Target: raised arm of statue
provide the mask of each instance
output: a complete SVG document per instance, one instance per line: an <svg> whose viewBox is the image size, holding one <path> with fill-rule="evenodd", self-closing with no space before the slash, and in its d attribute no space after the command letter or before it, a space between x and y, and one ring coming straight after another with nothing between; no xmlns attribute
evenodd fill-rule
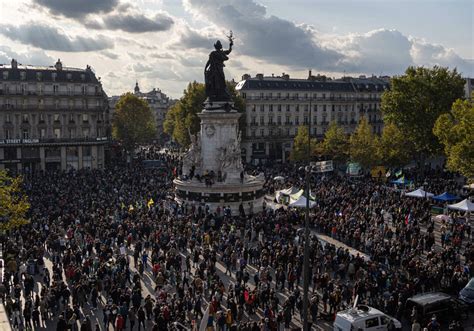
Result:
<svg viewBox="0 0 474 331"><path fill-rule="evenodd" d="M227 37L229 41L229 49L223 52L227 55L230 54L232 50L233 42L234 39L232 29Z"/></svg>
<svg viewBox="0 0 474 331"><path fill-rule="evenodd" d="M232 50L233 42L231 41L229 45L229 49L224 51L223 51L226 55L230 54Z"/></svg>

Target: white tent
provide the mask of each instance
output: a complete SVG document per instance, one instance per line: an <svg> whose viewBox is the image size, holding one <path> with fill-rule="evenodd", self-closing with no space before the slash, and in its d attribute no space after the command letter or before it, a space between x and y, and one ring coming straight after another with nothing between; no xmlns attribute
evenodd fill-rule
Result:
<svg viewBox="0 0 474 331"><path fill-rule="evenodd" d="M279 202L280 204L282 196L286 196L288 197L298 192L299 190L298 188L294 187L290 187L290 188L282 190L276 191L276 197L275 195L277 202Z"/></svg>
<svg viewBox="0 0 474 331"><path fill-rule="evenodd" d="M296 193L299 192L300 189L297 188L292 186L292 187L282 190L276 192L279 192L281 194L290 196L291 195Z"/></svg>
<svg viewBox="0 0 474 331"><path fill-rule="evenodd" d="M474 203L473 203L467 199L464 200L458 203L450 205L448 205L448 208L451 209L468 212L474 212Z"/></svg>
<svg viewBox="0 0 474 331"><path fill-rule="evenodd" d="M434 194L430 193L425 191L420 188L416 190L411 192L405 193L405 196L411 197L422 198L426 198L434 196Z"/></svg>
<svg viewBox="0 0 474 331"><path fill-rule="evenodd" d="M293 202L298 200L305 192L306 191L302 189L297 192L291 195L290 196L290 201ZM314 196L313 192L310 192L310 200L315 200L315 194Z"/></svg>
<svg viewBox="0 0 474 331"><path fill-rule="evenodd" d="M307 200L305 196L303 195L302 195L295 201L289 204L289 207L302 208L306 208ZM309 202L309 207L312 208L316 206L316 202L311 200Z"/></svg>

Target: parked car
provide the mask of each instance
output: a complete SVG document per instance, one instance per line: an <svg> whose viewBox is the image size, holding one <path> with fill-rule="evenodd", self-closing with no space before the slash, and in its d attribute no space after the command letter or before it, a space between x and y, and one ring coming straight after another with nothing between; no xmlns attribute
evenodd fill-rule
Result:
<svg viewBox="0 0 474 331"><path fill-rule="evenodd" d="M387 331L390 322L394 325L396 330L401 330L402 326L400 322L394 318L374 308L364 305L358 305L354 308L352 308L341 311L336 314L336 318L333 325L335 331Z"/></svg>
<svg viewBox="0 0 474 331"><path fill-rule="evenodd" d="M466 303L470 305L474 306L474 278L471 278L469 282L467 284L459 293L459 298Z"/></svg>
<svg viewBox="0 0 474 331"><path fill-rule="evenodd" d="M428 323L435 314L438 321L449 322L456 320L467 319L468 311L468 307L464 302L445 293L439 292L430 292L432 293L427 293L416 295L408 299L405 306L405 312L408 318L413 310L413 306L417 308L418 320L422 323Z"/></svg>

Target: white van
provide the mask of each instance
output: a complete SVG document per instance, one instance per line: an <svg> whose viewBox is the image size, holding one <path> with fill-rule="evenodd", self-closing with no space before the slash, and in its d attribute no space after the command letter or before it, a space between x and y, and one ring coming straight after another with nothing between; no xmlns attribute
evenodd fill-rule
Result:
<svg viewBox="0 0 474 331"><path fill-rule="evenodd" d="M334 331L387 331L390 321L393 321L396 330L401 330L402 326L400 322L394 318L389 316L374 308L364 305L357 305L356 307L338 312L334 323Z"/></svg>

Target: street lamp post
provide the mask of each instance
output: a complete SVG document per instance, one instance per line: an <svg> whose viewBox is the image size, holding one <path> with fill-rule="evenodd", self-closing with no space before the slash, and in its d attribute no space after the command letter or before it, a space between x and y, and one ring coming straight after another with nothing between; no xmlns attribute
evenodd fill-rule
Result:
<svg viewBox="0 0 474 331"><path fill-rule="evenodd" d="M310 186L311 168L309 163L305 170L306 192L307 193L306 200L306 205L304 229L304 254L303 277L303 331L309 331L308 318L309 300L308 296L309 288L309 219L310 197ZM311 157L311 132L312 96L310 91L309 107L308 130L308 140L307 144L308 152L308 159L310 163Z"/></svg>

